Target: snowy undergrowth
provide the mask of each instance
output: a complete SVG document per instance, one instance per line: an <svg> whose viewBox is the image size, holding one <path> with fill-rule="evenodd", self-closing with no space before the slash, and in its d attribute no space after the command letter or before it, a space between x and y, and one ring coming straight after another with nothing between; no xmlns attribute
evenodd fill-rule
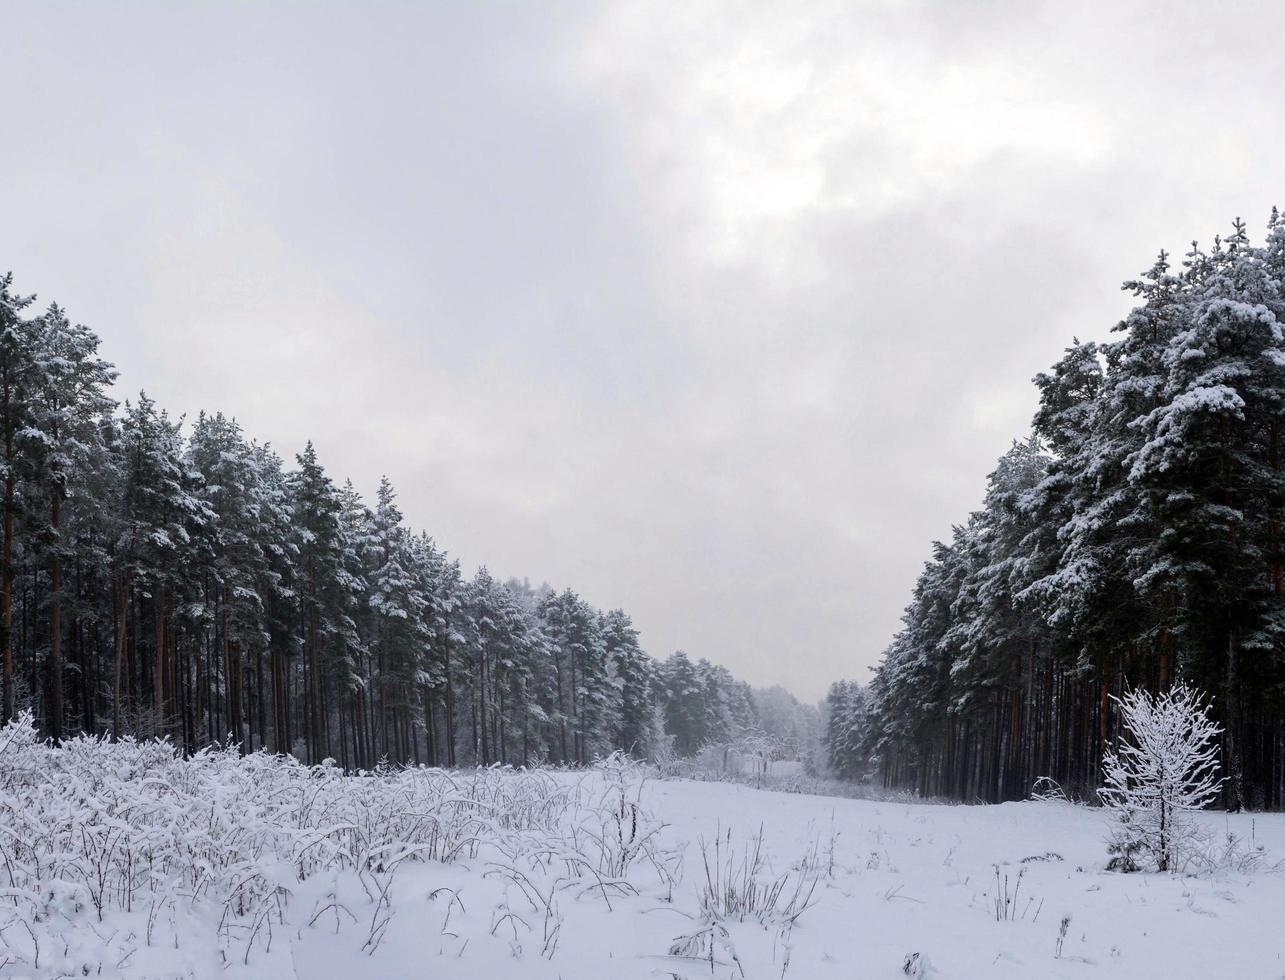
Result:
<svg viewBox="0 0 1285 980"><path fill-rule="evenodd" d="M669 978L727 980L850 980L854 977L1252 977L1281 975L1285 946L1265 924L1285 902L1285 876L1272 872L1276 855L1285 854L1285 815L1199 813L1190 820L1214 845L1209 861L1180 873L1117 874L1106 870L1107 812L1060 802L972 806L913 805L768 792L729 783L648 780L637 765L614 757L584 772L390 770L356 777L275 757L214 750L183 761L165 744L73 740L53 749L22 723L0 732L0 977L232 978L334 980L580 980Z"/></svg>
<svg viewBox="0 0 1285 980"><path fill-rule="evenodd" d="M540 932L539 954L556 956L561 930L560 900L589 898L606 904L638 892L629 876L643 864L658 883L672 890L681 857L656 846L660 823L639 804L643 772L617 756L572 779L543 772L493 768L462 773L425 769L399 769L347 777L331 765L305 766L290 758L213 748L183 760L168 743L74 738L55 747L38 739L28 717L0 731L0 974L198 976L239 964L257 975L270 975L273 949L313 928L329 928L368 955L376 953L396 912L396 877L408 864L467 865L510 883L529 909L510 909L504 900L495 904L492 934L507 926L516 931ZM463 908L460 887L444 884L427 898Z"/></svg>

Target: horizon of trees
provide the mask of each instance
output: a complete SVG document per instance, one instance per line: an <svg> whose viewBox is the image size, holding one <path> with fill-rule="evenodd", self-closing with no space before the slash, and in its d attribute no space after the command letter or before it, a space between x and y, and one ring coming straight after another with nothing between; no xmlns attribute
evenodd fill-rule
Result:
<svg viewBox="0 0 1285 980"><path fill-rule="evenodd" d="M145 395L119 403L111 396L116 370L99 355L99 338L56 305L29 316L34 297L18 295L10 273L0 277L0 666L0 723L30 709L41 731L56 740L77 730L108 736L169 736L185 753L226 741L362 770L380 763L581 765L615 749L643 757L766 736L797 752L810 708L778 688L756 692L724 668L678 651L661 663L644 652L627 612L596 610L575 592L495 579L484 566L471 577L429 535L406 526L392 484L384 477L372 505L327 475L310 441L290 468L270 445L247 438L233 416L201 413L188 430Z"/></svg>
<svg viewBox="0 0 1285 980"><path fill-rule="evenodd" d="M932 795L987 802L1024 798L1037 777L1049 776L1086 798L1101 782L1101 759L1118 741L1120 717L1112 699L1135 687L1163 693L1179 679L1213 695L1226 806L1278 808L1285 790L1285 477L1285 219L1273 209L1264 245L1252 245L1241 220L1206 253L1195 242L1177 269L1164 252L1142 277L1123 284L1139 301L1107 344L1073 342L1053 368L1034 377L1040 398L1030 437L1014 443L990 476L983 505L932 550L896 635L867 687L840 681L827 698L827 750L834 771Z"/></svg>

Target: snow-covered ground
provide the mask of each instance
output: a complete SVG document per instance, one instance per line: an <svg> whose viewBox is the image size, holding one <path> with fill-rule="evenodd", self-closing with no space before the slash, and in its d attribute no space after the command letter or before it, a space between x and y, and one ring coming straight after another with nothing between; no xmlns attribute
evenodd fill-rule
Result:
<svg viewBox="0 0 1285 980"><path fill-rule="evenodd" d="M1107 873L1103 812L1056 802L973 807L876 802L763 791L731 783L643 780L644 771L623 763L584 773L404 773L358 779L261 756L244 762L227 752L184 763L153 747L81 742L62 752L11 738L0 755L0 939L3 976L240 977L330 979L596 980L655 977L837 978L1113 977L1285 978L1280 916L1285 909L1285 876L1270 869L1285 852L1285 815L1201 814L1212 838L1240 837L1242 867L1193 876Z"/></svg>
<svg viewBox="0 0 1285 980"><path fill-rule="evenodd" d="M397 915L376 958L359 954L352 935L306 933L293 947L293 965L300 978L556 978L709 977L709 962L683 962L667 955L675 937L693 932L704 875L697 840L720 832L742 843L761 830L774 872L793 868L819 841L815 900L786 937L754 921L726 924L731 946L717 950L714 977L742 976L729 956L733 947L748 980L787 977L847 980L902 977L907 957L916 952L928 966L915 976L960 977L1285 978L1285 938L1278 924L1285 909L1285 876L1264 871L1195 877L1105 872L1103 812L1056 803L1021 803L992 806L905 805L765 792L732 783L649 782L642 799L669 823L662 839L687 851L684 881L666 902L667 890L639 873L640 896L614 901L611 911L592 895L560 902L564 919L557 953L542 960L540 923L509 888L507 900L531 927L491 929L496 906L507 899L503 883L482 879L479 865L452 867L417 866L398 881ZM1201 818L1215 833L1253 835L1271 853L1285 856L1285 815L1205 815ZM996 921L996 865L1002 894L1006 876L1016 919ZM426 897L442 885L458 889L463 903L446 922L446 904ZM1060 959L1054 955L1064 916L1071 916ZM835 835L833 870L828 855L832 828Z"/></svg>

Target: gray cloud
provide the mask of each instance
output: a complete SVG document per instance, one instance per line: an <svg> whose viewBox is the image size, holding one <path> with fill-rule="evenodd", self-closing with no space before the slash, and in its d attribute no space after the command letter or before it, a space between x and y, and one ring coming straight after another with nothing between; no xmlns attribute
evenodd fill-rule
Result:
<svg viewBox="0 0 1285 980"><path fill-rule="evenodd" d="M234 5L59 6L2 2L9 51L0 64L9 148L0 158L0 265L99 330L128 390L142 386L176 412L221 407L288 454L312 436L329 468L369 492L382 471L399 486L407 516L468 563L575 587L597 604L629 608L654 654L682 646L759 683L780 682L812 698L835 676L863 676L892 633L928 545L976 505L993 458L1025 430L1035 400L1028 381L1076 334L1102 338L1128 306L1117 288L1162 246L1178 251L1243 213L1256 226L1280 193L1283 12L1275 5L856 4Z"/></svg>

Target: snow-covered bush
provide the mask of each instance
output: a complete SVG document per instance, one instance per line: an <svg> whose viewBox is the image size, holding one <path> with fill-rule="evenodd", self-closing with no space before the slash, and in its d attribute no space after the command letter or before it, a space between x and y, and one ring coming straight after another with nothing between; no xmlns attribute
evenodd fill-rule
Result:
<svg viewBox="0 0 1285 980"><path fill-rule="evenodd" d="M1221 789L1216 738L1221 728L1207 716L1207 702L1201 693L1181 682L1169 691L1154 695L1138 688L1115 700L1123 714L1124 736L1118 751L1108 752L1103 760L1104 786L1098 791L1102 802L1114 816L1109 846L1112 856L1111 868L1128 871L1138 869L1138 858L1146 854L1159 871L1173 870L1192 841L1193 829L1184 814L1206 807Z"/></svg>

